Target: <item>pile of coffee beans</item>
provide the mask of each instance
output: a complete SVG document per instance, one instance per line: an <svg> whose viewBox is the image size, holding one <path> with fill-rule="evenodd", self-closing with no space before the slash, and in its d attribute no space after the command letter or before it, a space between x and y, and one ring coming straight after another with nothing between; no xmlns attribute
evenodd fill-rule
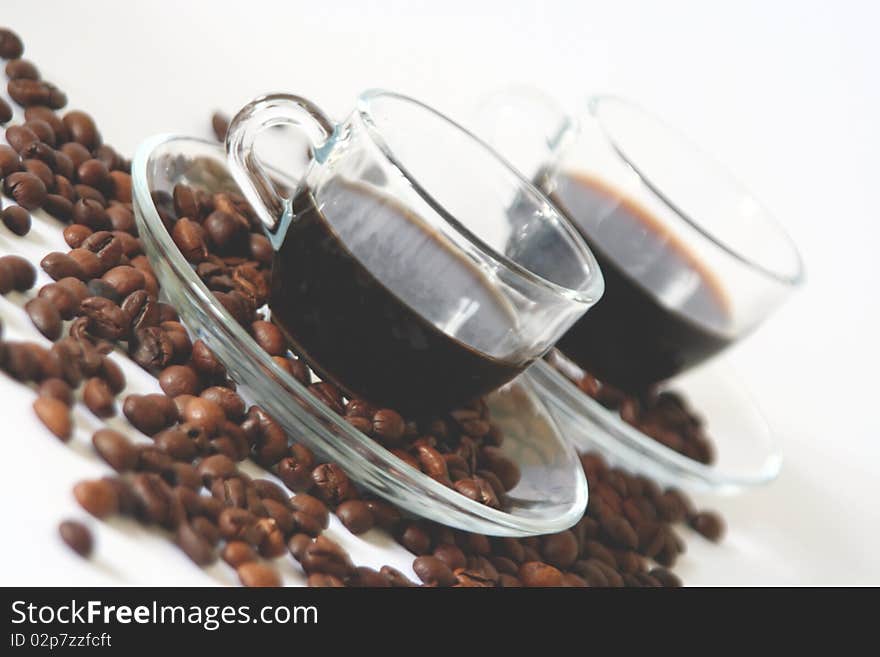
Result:
<svg viewBox="0 0 880 657"><path fill-rule="evenodd" d="M668 390L661 391L649 390L640 395L631 395L613 386L603 383L588 372L580 372L576 377L552 357L548 361L572 381L581 391L611 410L616 410L624 421L654 440L679 453L700 463L710 465L716 460L713 442L706 432L703 418L691 408L682 395Z"/></svg>
<svg viewBox="0 0 880 657"><path fill-rule="evenodd" d="M714 512L697 512L683 494L608 466L596 453L582 457L592 490L586 515L570 530L542 537L497 539L407 517L391 503L363 494L336 463L324 462L305 445L292 441L278 422L257 405L248 406L207 344L191 338L173 307L159 300L160 285L142 249L133 218L129 163L104 142L91 116L79 110L56 114L67 102L62 90L41 80L37 67L23 59L22 41L10 30L0 28L0 57L7 58L8 94L25 109L25 123L6 128L7 146L0 146L0 175L5 193L19 204L3 210L3 222L16 235L27 235L31 211L40 207L67 225L62 232L70 251L48 253L39 264L52 279L24 304L33 325L52 345L4 341L0 324L0 369L35 390L34 412L57 439L69 440L75 427L71 410L78 398L99 419L121 414L144 437L136 440L107 426L92 434L92 447L114 473L75 485L73 495L82 508L97 519L126 515L160 531L200 567L222 559L246 586L277 586L282 582L273 562L289 553L305 571L310 586L410 586L414 583L396 569L357 567L342 547L323 534L331 512L355 535L379 527L415 555L413 570L425 586L678 586L681 581L668 570L685 547L672 525L685 522L712 541L720 539L724 524ZM271 274L271 249L250 207L240 194L178 186L170 197L156 196L156 204L172 238L216 297L273 359L352 425L434 479L478 502L499 508L520 477L517 466L499 451L503 438L483 399L435 418L406 418L396 411L345 397L332 384L318 381L262 313ZM0 257L0 291L26 293L35 285L35 269L24 257ZM122 352L156 378L162 393L118 397L126 384L116 360ZM61 539L85 558L93 551L93 537L81 522L66 519L58 528ZM286 490L271 480L249 476L238 465L248 458L279 477ZM219 140L225 135L227 121L216 115L212 124ZM0 122L13 116L0 105Z"/></svg>

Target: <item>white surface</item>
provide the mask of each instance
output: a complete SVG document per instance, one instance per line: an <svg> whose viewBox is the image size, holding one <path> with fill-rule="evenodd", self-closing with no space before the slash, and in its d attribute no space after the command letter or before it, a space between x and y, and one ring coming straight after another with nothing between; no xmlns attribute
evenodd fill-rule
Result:
<svg viewBox="0 0 880 657"><path fill-rule="evenodd" d="M461 117L485 91L513 83L538 84L572 106L590 92L614 92L633 97L682 126L744 178L790 230L807 260L808 285L763 329L728 355L762 399L784 445L787 462L777 483L737 498L699 500L722 510L731 530L720 548L688 534L688 551L677 569L688 584L880 584L880 506L876 501L880 431L874 396L880 357L880 297L874 288L880 225L873 199L878 173L880 89L876 83L878 9L869 3L693 3L569 2L565 3L353 2L43 2L4 0L2 22L19 32L33 61L68 93L71 107L82 107L95 115L107 141L129 156L142 137L167 130L207 136L212 109L232 111L258 93L279 89L307 95L336 116L348 110L358 90L380 85L411 94ZM85 564L60 545L55 526L63 516L82 516L68 492L76 480L106 471L89 451L89 411L79 408L80 430L71 447L62 446L37 423L30 410L33 392L3 378L0 412L6 427L2 490L12 537L0 546L0 584L206 584L229 581L230 572L222 563L202 573L177 550L130 523L97 524L98 558ZM409 555L376 531L365 539L345 539L358 564L409 566ZM0 226L0 253L28 246L35 257L62 240L45 232L22 241ZM35 336L13 295L0 302L6 327ZM289 581L302 581L292 564L286 569ZM148 381L128 366L129 381ZM333 537L347 534L334 525Z"/></svg>

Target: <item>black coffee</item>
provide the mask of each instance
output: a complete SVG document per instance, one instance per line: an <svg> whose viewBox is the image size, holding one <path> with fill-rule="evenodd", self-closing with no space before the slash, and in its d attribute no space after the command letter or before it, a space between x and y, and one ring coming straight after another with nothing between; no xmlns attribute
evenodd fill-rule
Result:
<svg viewBox="0 0 880 657"><path fill-rule="evenodd" d="M730 325L728 304L722 288L705 266L648 211L629 199L624 198L599 181L582 174L563 174L555 176L551 199L570 218L589 244L597 259L605 279L605 293L601 300L564 335L557 345L562 352L601 380L633 393L637 393L707 358L727 345L731 339L725 335ZM667 303L675 304L673 311Z"/></svg>
<svg viewBox="0 0 880 657"><path fill-rule="evenodd" d="M442 237L399 203L363 184L335 179L322 186L319 204L309 189L300 190L293 202L293 217L274 260L270 304L273 319L315 370L349 394L408 412L446 410L495 389L524 369L530 362L504 352L503 345L515 343L515 315L477 267L445 243Z"/></svg>

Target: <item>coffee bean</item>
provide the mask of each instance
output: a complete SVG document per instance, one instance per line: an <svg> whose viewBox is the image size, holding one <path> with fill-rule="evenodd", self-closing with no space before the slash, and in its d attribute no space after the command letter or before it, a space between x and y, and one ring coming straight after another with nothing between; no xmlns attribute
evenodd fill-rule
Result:
<svg viewBox="0 0 880 657"><path fill-rule="evenodd" d="M70 139L82 145L91 151L101 144L101 139L96 126L92 118L84 112L77 110L73 110L66 113L62 119L63 123L69 132Z"/></svg>
<svg viewBox="0 0 880 657"><path fill-rule="evenodd" d="M613 543L621 547L632 549L637 548L639 543L638 537L635 531L627 520L622 516L609 514L600 518L600 523L601 527Z"/></svg>
<svg viewBox="0 0 880 657"><path fill-rule="evenodd" d="M190 424L200 427L209 435L215 434L225 419L222 409L216 404L206 399L195 397L187 403L183 415L183 419Z"/></svg>
<svg viewBox="0 0 880 657"><path fill-rule="evenodd" d="M223 559L227 564L236 569L240 566L246 563L255 562L258 560L258 556L251 546L245 542L239 540L228 542L224 547L221 555Z"/></svg>
<svg viewBox="0 0 880 657"><path fill-rule="evenodd" d="M18 59L22 56L24 49L23 43L18 35L8 28L0 28L0 58L11 60Z"/></svg>
<svg viewBox="0 0 880 657"><path fill-rule="evenodd" d="M53 397L38 397L33 404L33 408L40 421L57 437L65 442L70 439L73 427L69 407L61 401Z"/></svg>
<svg viewBox="0 0 880 657"><path fill-rule="evenodd" d="M527 562L520 565L519 572L519 578L525 587L557 587L562 585L562 574L559 570L548 564L541 562Z"/></svg>
<svg viewBox="0 0 880 657"><path fill-rule="evenodd" d="M38 69L33 63L28 60L20 59L12 59L7 62L5 69L6 74L9 79L23 79L40 80L40 75Z"/></svg>
<svg viewBox="0 0 880 657"><path fill-rule="evenodd" d="M90 556L93 549L93 540L92 535L88 528L80 522L72 520L65 520L60 523L58 528L59 534L63 541L75 552L82 557L87 558Z"/></svg>
<svg viewBox="0 0 880 657"><path fill-rule="evenodd" d="M270 322L262 321L256 321L251 326L252 335L261 348L271 355L276 356L282 356L286 351L286 343L283 336L278 328Z"/></svg>
<svg viewBox="0 0 880 657"><path fill-rule="evenodd" d="M17 172L11 174L4 179L4 192L18 203L22 208L29 210L34 210L40 207L46 199L47 193L46 187L40 178L29 172Z"/></svg>
<svg viewBox="0 0 880 657"><path fill-rule="evenodd" d="M123 413L132 425L146 435L154 435L163 429L177 421L177 410L171 398L161 394L148 394L144 395L129 395L123 402Z"/></svg>
<svg viewBox="0 0 880 657"><path fill-rule="evenodd" d="M716 513L708 511L703 511L692 516L689 521L690 526L701 535L713 542L719 542L725 533L725 527L723 519Z"/></svg>
<svg viewBox="0 0 880 657"><path fill-rule="evenodd" d="M342 393L336 386L327 382L320 382L309 385L309 391L314 395L323 403L336 413L341 415L344 411Z"/></svg>
<svg viewBox="0 0 880 657"><path fill-rule="evenodd" d="M284 457L277 462L276 469L277 475L288 488L293 491L308 491L313 485L312 476L313 461L310 456L308 460L304 460L298 455L293 453L294 444L291 448L292 452L290 456Z"/></svg>
<svg viewBox="0 0 880 657"><path fill-rule="evenodd" d="M10 231L19 236L24 236L30 231L31 225L31 218L29 213L24 208L17 206L9 206L2 210L2 219L3 223Z"/></svg>
<svg viewBox="0 0 880 657"><path fill-rule="evenodd" d="M80 305L80 311L88 320L88 329L96 336L110 340L118 340L127 336L129 319L125 312L114 302L106 298L92 296L83 300Z"/></svg>
<svg viewBox="0 0 880 657"><path fill-rule="evenodd" d="M41 119L32 119L25 122L24 127L29 129L37 136L38 140L44 144L54 148L56 144L56 136L52 127L49 123ZM54 154L51 159L54 161Z"/></svg>
<svg viewBox="0 0 880 657"><path fill-rule="evenodd" d="M174 347L167 333L157 326L149 326L144 328L139 328L134 331L132 338L129 342L129 356L140 366L148 370L160 370L167 366L172 360L174 356ZM127 320L128 316L123 313Z"/></svg>
<svg viewBox="0 0 880 657"><path fill-rule="evenodd" d="M130 174L120 171L111 171L109 175L109 186L112 190L112 198L121 203L132 203L132 183Z"/></svg>
<svg viewBox="0 0 880 657"><path fill-rule="evenodd" d="M105 518L119 511L119 500L117 492L114 486L106 480L96 480L82 481L74 486L73 493L78 503L89 513L98 518Z"/></svg>
<svg viewBox="0 0 880 657"><path fill-rule="evenodd" d="M7 141L12 148L20 155L23 150L32 143L39 141L39 138L35 132L28 127L23 125L13 125L6 129L5 134Z"/></svg>
<svg viewBox="0 0 880 657"><path fill-rule="evenodd" d="M114 402L116 398L103 378L93 377L86 382L83 391L83 401L92 413L99 417L104 418L110 417L115 414Z"/></svg>
<svg viewBox="0 0 880 657"><path fill-rule="evenodd" d="M115 395L120 393L124 388L126 383L124 374L119 366L109 356L104 356L101 360L97 375L104 379L112 393Z"/></svg>
<svg viewBox="0 0 880 657"><path fill-rule="evenodd" d="M109 205L105 210L113 230L116 231L121 231L135 235L137 234L137 230L133 211L126 205L114 202Z"/></svg>
<svg viewBox="0 0 880 657"><path fill-rule="evenodd" d="M544 536L541 547L541 553L547 563L561 569L567 569L574 563L578 556L579 551L577 541L574 535L571 531L563 531L555 534Z"/></svg>
<svg viewBox="0 0 880 657"><path fill-rule="evenodd" d="M347 552L335 542L325 536L321 535L307 546L300 562L306 573L311 574L317 572L336 576L342 578L346 578L354 573L354 567Z"/></svg>
<svg viewBox="0 0 880 657"><path fill-rule="evenodd" d="M113 286L122 298L124 298L133 292L144 288L145 282L145 277L143 273L132 266L121 265L112 268L101 277L103 281Z"/></svg>
<svg viewBox="0 0 880 657"><path fill-rule="evenodd" d="M235 569L242 585L248 587L279 587L283 584L277 572L267 564L254 561L250 561L242 564Z"/></svg>
<svg viewBox="0 0 880 657"><path fill-rule="evenodd" d="M55 179L55 175L48 165L44 161L37 159L24 159L23 164L25 171L34 175L40 179L47 191L47 197L49 192L54 191Z"/></svg>
<svg viewBox="0 0 880 657"><path fill-rule="evenodd" d="M163 391L169 396L174 397L183 394L196 395L199 391L199 379L197 373L191 367L178 365L173 365L163 369L159 376L159 383Z"/></svg>
<svg viewBox="0 0 880 657"><path fill-rule="evenodd" d="M357 491L346 473L337 465L333 463L324 463L316 467L312 472L312 479L315 485L316 494L326 503L335 507L347 500L357 498Z"/></svg>
<svg viewBox="0 0 880 657"><path fill-rule="evenodd" d="M400 440L403 436L405 425L403 418L395 411L391 409L380 409L372 416L373 434L380 442L392 442Z"/></svg>
<svg viewBox="0 0 880 657"><path fill-rule="evenodd" d="M225 142L229 121L226 116L219 112L214 112L211 119L212 127L216 139L221 142Z"/></svg>
<svg viewBox="0 0 880 657"><path fill-rule="evenodd" d="M204 242L202 227L188 218L181 218L174 225L172 232L172 239L186 259L193 264L197 264L203 261L207 256L207 249Z"/></svg>
<svg viewBox="0 0 880 657"><path fill-rule="evenodd" d="M41 382L37 390L38 397L49 397L57 400L69 407L73 402L73 392L69 384L61 378L47 378Z"/></svg>
<svg viewBox="0 0 880 657"><path fill-rule="evenodd" d="M10 80L7 86L7 90L11 98L22 107L26 107L34 105L44 105L54 109L59 109L65 106L67 102L67 96L53 84L43 81L23 79Z"/></svg>
<svg viewBox="0 0 880 657"><path fill-rule="evenodd" d="M480 453L481 460L489 470L493 471L500 480L506 492L512 490L520 480L521 474L519 468L516 463L501 452L499 448L488 446L482 449Z"/></svg>
<svg viewBox="0 0 880 657"><path fill-rule="evenodd" d="M41 334L50 340L54 341L60 337L62 328L62 319L58 310L47 298L37 296L28 301L24 307L33 324Z"/></svg>
<svg viewBox="0 0 880 657"><path fill-rule="evenodd" d="M368 505L364 502L360 500L348 500L339 505L335 512L338 518L351 533L356 535L364 533L373 527L374 521L372 514Z"/></svg>
<svg viewBox="0 0 880 657"><path fill-rule="evenodd" d="M218 454L203 459L198 465L198 470L207 486L215 479L224 479L238 474L238 469L234 462L226 456Z"/></svg>
<svg viewBox="0 0 880 657"><path fill-rule="evenodd" d="M101 297L109 300L118 305L122 302L122 297L110 283L103 281L99 278L94 278L86 284L90 297ZM122 308L123 312L130 317L132 315Z"/></svg>
<svg viewBox="0 0 880 657"><path fill-rule="evenodd" d="M4 178L16 172L21 171L23 165L21 159L16 150L7 145L3 144L0 147L0 177Z"/></svg>
<svg viewBox="0 0 880 657"><path fill-rule="evenodd" d="M175 541L183 551L196 565L205 566L212 563L216 560L217 555L212 543L196 530L189 523L183 522L178 526Z"/></svg>
<svg viewBox="0 0 880 657"><path fill-rule="evenodd" d="M290 505L293 510L306 514L314 518L321 529L326 529L329 523L329 511L322 501L311 495L304 493L298 493L290 498Z"/></svg>
<svg viewBox="0 0 880 657"><path fill-rule="evenodd" d="M76 278L82 280L86 278L85 273L77 262L68 255L60 252L52 252L45 256L40 263L41 268L52 278L57 281L63 278Z"/></svg>
<svg viewBox="0 0 880 657"><path fill-rule="evenodd" d="M244 416L245 408L245 404L241 397L236 393L228 388L217 386L213 386L203 390L200 394L201 397L217 405L223 412L226 418L233 421L238 421Z"/></svg>
<svg viewBox="0 0 880 657"><path fill-rule="evenodd" d="M400 532L397 538L401 545L411 552L417 555L421 555L430 554L432 546L430 535L421 525L415 522L409 522Z"/></svg>
<svg viewBox="0 0 880 657"><path fill-rule="evenodd" d="M100 262L96 254L84 248L80 248L69 251L68 256L76 262L83 272L87 281L100 275L102 270Z"/></svg>
<svg viewBox="0 0 880 657"><path fill-rule="evenodd" d="M81 184L100 189L106 186L109 180L109 171L106 165L98 159L88 159L77 167L77 176Z"/></svg>
<svg viewBox="0 0 880 657"><path fill-rule="evenodd" d="M247 221L241 216L218 210L207 216L202 224L208 243L216 253L223 255L238 251L245 242L249 227Z"/></svg>
<svg viewBox="0 0 880 657"><path fill-rule="evenodd" d="M13 116L13 112L12 109L9 105L4 99L0 98L0 124L4 124L11 120Z"/></svg>
<svg viewBox="0 0 880 657"><path fill-rule="evenodd" d="M93 434L92 443L97 453L116 471L123 472L134 470L139 460L139 452L127 437L115 431L104 427Z"/></svg>

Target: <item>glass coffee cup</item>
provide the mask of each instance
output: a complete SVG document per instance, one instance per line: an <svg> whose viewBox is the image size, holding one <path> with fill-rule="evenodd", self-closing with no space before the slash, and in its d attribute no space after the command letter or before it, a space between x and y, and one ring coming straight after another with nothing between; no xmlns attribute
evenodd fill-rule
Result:
<svg viewBox="0 0 880 657"><path fill-rule="evenodd" d="M753 196L723 168L674 128L631 102L615 97L592 97L581 116L572 117L547 96L533 90L516 89L494 95L481 109L481 120L492 144L544 191L584 237L601 266L606 285L603 299L561 338L557 347L567 358L606 383L635 395L709 358L754 329L784 302L803 279L803 263L792 240ZM541 250L540 236L529 241L530 248Z"/></svg>
<svg viewBox="0 0 880 657"><path fill-rule="evenodd" d="M230 123L226 144L231 172L262 222L275 252L269 305L272 319L321 377L339 386L345 394L411 413L449 409L500 387L545 353L602 296L603 278L586 243L541 192L484 143L446 117L416 100L379 89L361 94L354 110L343 122L334 123L310 101L288 94L267 95L247 104ZM296 190L288 195L279 189L253 149L258 134L277 124L302 129L311 144L312 158ZM535 235L541 236L544 253L539 259L525 244Z"/></svg>

